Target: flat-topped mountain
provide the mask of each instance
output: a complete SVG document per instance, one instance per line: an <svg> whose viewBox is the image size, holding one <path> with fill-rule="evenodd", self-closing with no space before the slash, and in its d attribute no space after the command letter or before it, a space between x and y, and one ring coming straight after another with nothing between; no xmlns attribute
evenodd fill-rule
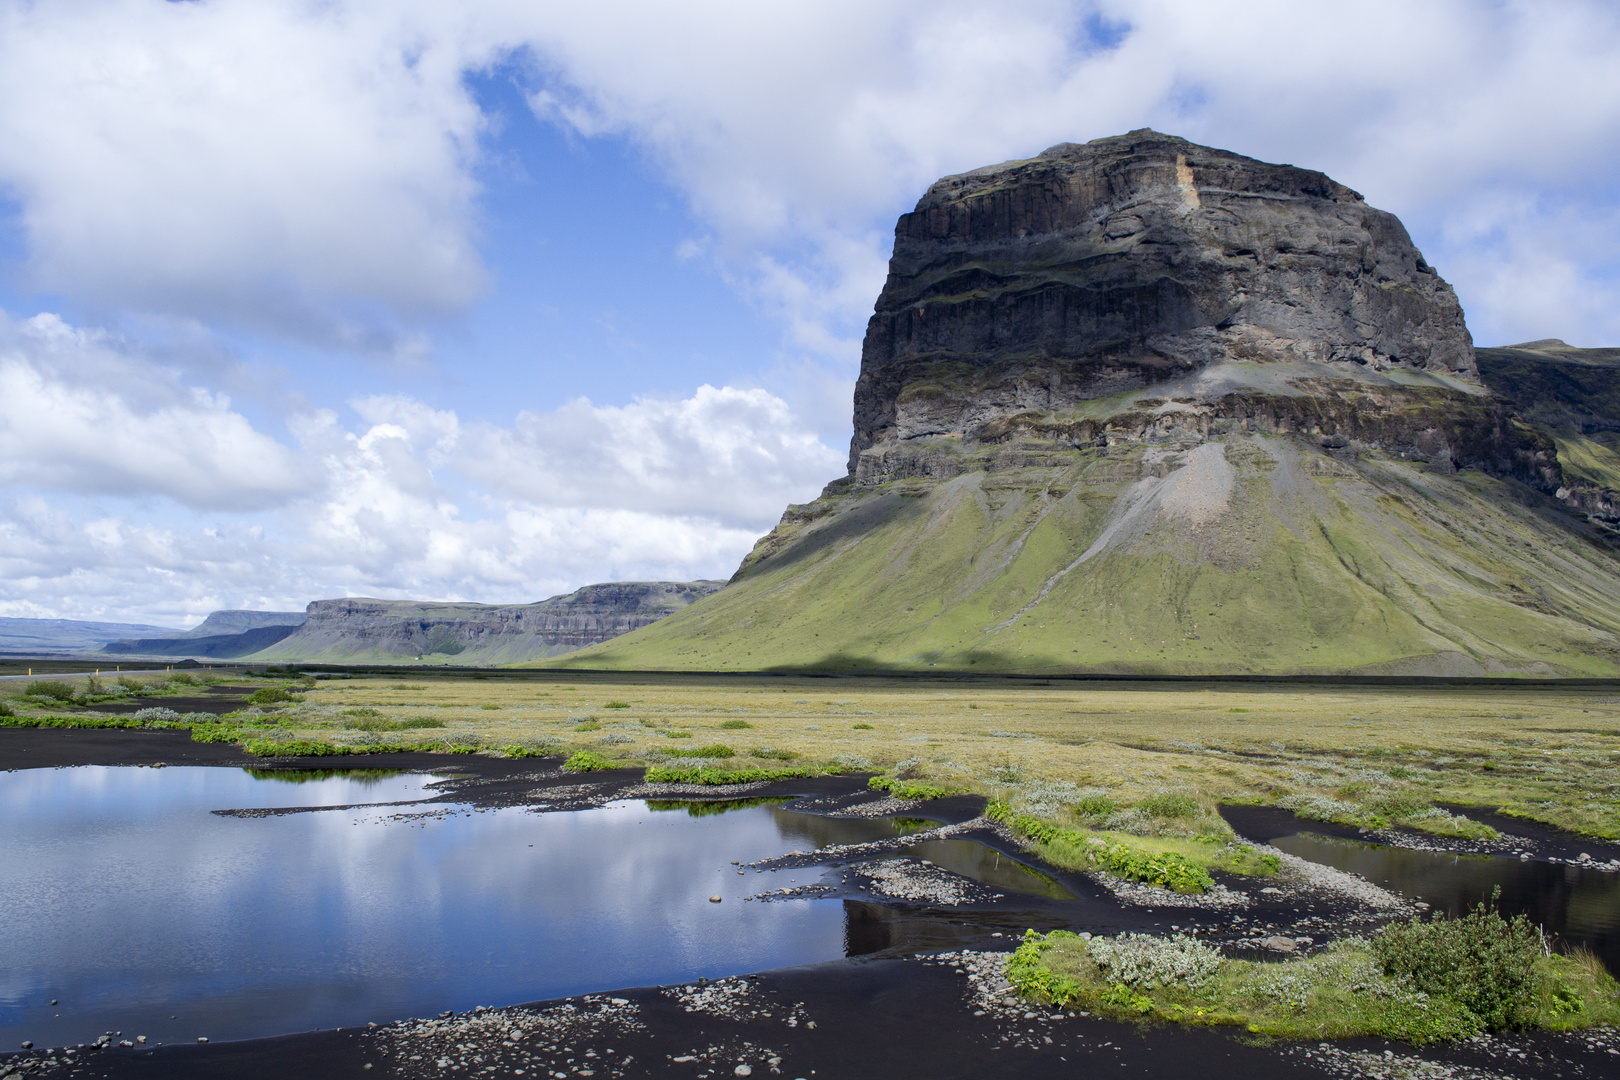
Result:
<svg viewBox="0 0 1620 1080"><path fill-rule="evenodd" d="M493 605L351 598L315 601L307 607L307 619L293 632L252 657L259 661L412 662L490 665L558 656L651 624L724 587L724 581L615 582L586 586L572 593L531 604Z"/></svg>
<svg viewBox="0 0 1620 1080"><path fill-rule="evenodd" d="M1615 674L1620 668L1620 562L1604 524L1575 513L1560 442L1485 384L1456 294L1414 246L1398 220L1326 176L1141 130L941 179L897 225L894 254L863 345L848 472L811 504L790 507L722 592L654 625L566 658L564 666L670 668L897 668L1184 673L1314 672Z"/></svg>

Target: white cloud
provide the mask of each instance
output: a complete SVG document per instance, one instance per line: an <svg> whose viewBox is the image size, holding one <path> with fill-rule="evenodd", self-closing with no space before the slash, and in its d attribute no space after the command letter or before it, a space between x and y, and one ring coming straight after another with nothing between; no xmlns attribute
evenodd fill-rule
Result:
<svg viewBox="0 0 1620 1080"><path fill-rule="evenodd" d="M459 81L469 57L455 30L385 5L304 3L297 0L156 4L138 0L87 0L69 4L0 3L0 179L21 205L32 283L109 307L193 316L372 351L411 350L413 339L384 332L389 323L452 312L477 293L483 281L470 234L474 188L468 171L482 119Z"/></svg>
<svg viewBox="0 0 1620 1080"><path fill-rule="evenodd" d="M536 112L588 138L614 133L644 148L712 232L718 265L782 318L792 344L848 362L882 276L892 218L939 175L1147 124L1248 153L1324 169L1411 219L1443 271L1454 256L1481 323L1512 323L1522 302L1473 281L1479 250L1448 246L1450 218L1482 191L1558 196L1581 213L1613 205L1620 146L1620 12L1601 0L1564 3L1368 0L1349 19L1338 9L1273 0L1042 0L994 7L962 0L831 0L817 4L611 2L537 5L524 0L431 4L421 0L225 0L188 4L95 0L50 5L0 0L0 180L18 201L35 282L99 304L261 327L365 351L425 355L432 341L408 327L459 309L480 290L473 173L485 124L463 78L509 56L533 58ZM1573 288L1605 297L1612 269L1572 256ZM1579 301L1587 334L1620 330L1612 305ZM1565 227L1556 215L1525 223L1543 232ZM1087 30L1112 26L1101 48Z"/></svg>
<svg viewBox="0 0 1620 1080"><path fill-rule="evenodd" d="M762 390L702 386L690 397L603 408L580 399L550 413L522 413L511 427L462 423L456 414L404 396L373 396L352 403L362 423L350 430L330 410L289 417L292 446L257 431L221 397L184 386L113 340L74 329L53 315L8 324L0 361L0 490L0 567L0 613L183 623L218 607L299 607L314 598L355 594L507 602L538 599L600 580L725 578L788 502L808 499L839 470L841 455L821 444L784 402Z"/></svg>
<svg viewBox="0 0 1620 1080"><path fill-rule="evenodd" d="M173 373L128 354L100 335L70 328L55 315L43 314L17 325L0 317L0 483L86 494L167 496L190 507L208 509L253 509L280 503L307 486L309 479L286 447L259 432L219 394L180 384Z"/></svg>
<svg viewBox="0 0 1620 1080"><path fill-rule="evenodd" d="M735 527L770 520L781 513L784 493L804 500L842 471L842 456L821 443L790 411L784 401L765 391L703 386L685 400L642 399L623 407L599 407L581 399L549 413L522 412L511 429L483 427L471 434L457 467L498 495L539 505L605 508L709 517Z"/></svg>

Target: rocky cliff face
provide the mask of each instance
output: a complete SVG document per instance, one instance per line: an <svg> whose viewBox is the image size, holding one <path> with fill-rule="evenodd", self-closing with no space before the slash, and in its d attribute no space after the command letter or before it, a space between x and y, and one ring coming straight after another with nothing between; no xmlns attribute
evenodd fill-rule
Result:
<svg viewBox="0 0 1620 1080"><path fill-rule="evenodd" d="M898 224L891 271L868 328L856 392L849 472L808 505L790 507L721 593L668 619L558 661L561 665L712 669L868 669L1185 674L1345 672L1436 675L1620 673L1620 557L1603 525L1567 513L1573 442L1524 418L1484 384L1458 301L1395 219L1328 177L1140 131L940 180ZM1577 447L1595 469L1599 434Z"/></svg>
<svg viewBox="0 0 1620 1080"><path fill-rule="evenodd" d="M1063 143L1034 158L984 168L938 181L898 224L889 276L868 327L855 395L850 474L855 483L873 483L909 474L947 475L953 468L939 453L907 454L903 445L929 436L988 443L1025 435L1071 445L1252 431L1305 433L1450 467L1482 466L1543 484L1549 449L1516 436L1506 410L1480 384L1471 340L1455 294L1414 247L1400 221L1318 172L1261 162L1147 130L1081 145Z"/></svg>
<svg viewBox="0 0 1620 1080"><path fill-rule="evenodd" d="M311 602L306 621L296 631L255 656L254 660L311 660L373 662L415 661L467 664L512 663L564 654L650 624L725 586L723 582L616 582L587 586L575 592L532 604L506 606L349 598Z"/></svg>
<svg viewBox="0 0 1620 1080"><path fill-rule="evenodd" d="M1561 480L1555 496L1567 506L1610 526L1620 526L1620 348L1575 348L1555 338L1477 351L1482 380L1498 395L1515 403L1517 415L1555 445Z"/></svg>

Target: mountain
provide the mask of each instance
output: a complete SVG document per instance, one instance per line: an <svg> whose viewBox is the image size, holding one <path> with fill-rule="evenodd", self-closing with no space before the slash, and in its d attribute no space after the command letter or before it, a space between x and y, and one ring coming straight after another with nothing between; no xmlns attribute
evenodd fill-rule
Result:
<svg viewBox="0 0 1620 1080"><path fill-rule="evenodd" d="M365 663L411 662L491 665L558 656L655 622L724 587L721 581L687 582L617 582L593 585L537 603L505 606L350 598L311 602L303 625L253 656L256 661L315 661Z"/></svg>
<svg viewBox="0 0 1620 1080"><path fill-rule="evenodd" d="M306 618L305 612L272 612L237 610L214 611L200 624L190 630L157 637L129 638L108 642L101 651L117 655L178 656L230 659L243 657L269 647L292 633Z"/></svg>
<svg viewBox="0 0 1620 1080"><path fill-rule="evenodd" d="M172 634L181 632L170 628L138 624L49 619L13 618L0 618L0 652L33 654L63 652L97 652L107 640L136 634Z"/></svg>
<svg viewBox="0 0 1620 1080"><path fill-rule="evenodd" d="M672 669L864 669L1156 673L1620 674L1620 563L1610 530L1559 502L1569 483L1560 443L1485 383L1458 299L1395 218L1319 172L1262 162L1146 130L943 178L898 223L888 278L868 326L855 393L849 470L810 504L791 506L720 593L655 624L553 662L560 667Z"/></svg>
<svg viewBox="0 0 1620 1080"><path fill-rule="evenodd" d="M1557 496L1564 504L1608 525L1620 527L1620 349L1585 349L1572 347L1557 339L1547 339L1505 347L1476 350L1482 379L1496 393L1515 402L1521 416L1555 444L1563 480Z"/></svg>

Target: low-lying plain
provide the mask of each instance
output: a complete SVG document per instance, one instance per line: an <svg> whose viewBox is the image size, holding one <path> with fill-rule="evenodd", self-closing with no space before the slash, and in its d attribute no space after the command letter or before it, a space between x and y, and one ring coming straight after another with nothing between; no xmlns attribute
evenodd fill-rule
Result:
<svg viewBox="0 0 1620 1080"><path fill-rule="evenodd" d="M1620 688L1498 684L1361 687L1330 684L1178 683L1014 680L535 674L531 676L443 676L409 675L253 678L253 689L284 688L288 699L247 706L226 718L236 738L265 753L282 744L309 744L362 753L375 747L424 745L492 753L563 754L587 749L619 767L709 766L716 771L785 768L884 771L941 791L977 793L1049 820L1147 834L1144 819L1179 825L1184 833L1230 834L1214 810L1219 802L1276 803L1307 817L1373 827L1399 823L1430 832L1467 835L1485 828L1442 807L1487 807L1596 838L1620 838ZM84 714L64 701L23 697L24 684L2 691L17 717ZM693 757L692 748L725 747L731 755Z"/></svg>

